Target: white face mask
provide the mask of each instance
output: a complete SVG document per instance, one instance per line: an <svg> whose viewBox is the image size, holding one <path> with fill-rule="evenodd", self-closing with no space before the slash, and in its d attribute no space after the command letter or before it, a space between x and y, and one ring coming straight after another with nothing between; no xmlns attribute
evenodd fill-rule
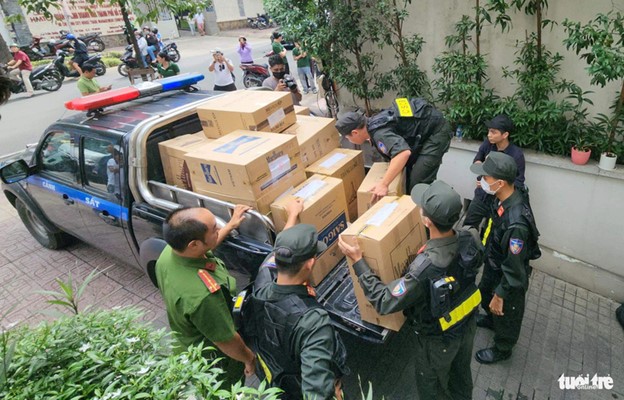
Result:
<svg viewBox="0 0 624 400"><path fill-rule="evenodd" d="M491 185L483 178L481 180L481 188L488 194L494 195L500 189L500 185L498 189L494 190L491 189ZM497 182L496 180L494 183Z"/></svg>

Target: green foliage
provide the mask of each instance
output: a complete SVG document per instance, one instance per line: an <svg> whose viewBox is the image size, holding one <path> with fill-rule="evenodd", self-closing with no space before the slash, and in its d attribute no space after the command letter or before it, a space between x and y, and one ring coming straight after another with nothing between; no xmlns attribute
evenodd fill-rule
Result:
<svg viewBox="0 0 624 400"><path fill-rule="evenodd" d="M261 398L275 399L276 389L267 389L263 386L258 389L244 388L239 384L229 388L223 388L218 359L207 359L203 356L201 347L190 347L187 353L171 356L166 335L162 329L157 331L138 321L142 313L135 309L116 310L81 313L33 328L22 327L11 332L14 348L12 361L7 370L6 384L0 385L0 398L17 400L53 398L58 400L71 399L184 399L192 397L207 399L236 399L240 393L244 399Z"/></svg>
<svg viewBox="0 0 624 400"><path fill-rule="evenodd" d="M588 65L587 70L591 78L591 83L604 87L608 82L621 81L621 90L612 108L614 112L610 118L603 115L596 119L597 128L606 134L607 139L603 141L602 148L608 152L615 153L622 159L624 155L622 143L624 139L623 117L624 111L624 14L613 11L606 14L598 14L594 19L583 25L579 22L575 22L567 19L563 23L568 36L563 42L568 49L573 49Z"/></svg>
<svg viewBox="0 0 624 400"><path fill-rule="evenodd" d="M78 287L72 279L71 271L68 275L67 281L64 281L59 278L54 279L61 289L58 291L53 291L49 290L37 291L37 293L52 297L52 299L45 301L49 304L62 306L68 309L73 313L78 315L79 309L78 303L88 284L102 272L95 268Z"/></svg>

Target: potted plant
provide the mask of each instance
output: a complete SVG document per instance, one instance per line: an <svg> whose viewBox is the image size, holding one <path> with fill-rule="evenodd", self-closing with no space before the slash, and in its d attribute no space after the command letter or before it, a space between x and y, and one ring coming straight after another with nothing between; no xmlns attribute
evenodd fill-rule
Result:
<svg viewBox="0 0 624 400"><path fill-rule="evenodd" d="M591 144L585 140L582 136L578 136L573 145L571 149L571 160L574 164L581 165L585 165L588 161L591 155Z"/></svg>
<svg viewBox="0 0 624 400"><path fill-rule="evenodd" d="M624 15L620 12L611 11L606 14L599 14L585 25L565 19L564 24L568 36L563 42L568 49L573 48L577 54L584 52L581 56L588 64L587 70L591 77L591 83L603 87L609 82L621 81L621 87L613 108L613 113L610 117L599 113L597 125L606 134L606 138L599 166L602 169L614 169L617 158L617 154L613 151L616 135L621 132L619 128L619 122L623 119L624 101L624 53L621 49L624 48Z"/></svg>

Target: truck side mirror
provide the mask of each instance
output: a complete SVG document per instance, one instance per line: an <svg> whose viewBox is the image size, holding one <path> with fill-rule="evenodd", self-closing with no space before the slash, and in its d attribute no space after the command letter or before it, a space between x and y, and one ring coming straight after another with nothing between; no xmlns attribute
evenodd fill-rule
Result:
<svg viewBox="0 0 624 400"><path fill-rule="evenodd" d="M28 177L30 169L28 165L24 160L20 159L9 164L0 169L0 178L5 184L9 184L17 182L22 180Z"/></svg>

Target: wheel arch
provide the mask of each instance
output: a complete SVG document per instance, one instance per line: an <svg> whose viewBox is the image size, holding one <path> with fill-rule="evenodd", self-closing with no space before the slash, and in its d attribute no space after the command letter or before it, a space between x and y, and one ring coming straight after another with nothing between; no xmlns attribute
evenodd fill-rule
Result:
<svg viewBox="0 0 624 400"><path fill-rule="evenodd" d="M142 242L139 247L139 262L145 274L147 275L154 286L158 287L156 276L156 262L167 244L164 240L160 238L152 237Z"/></svg>

